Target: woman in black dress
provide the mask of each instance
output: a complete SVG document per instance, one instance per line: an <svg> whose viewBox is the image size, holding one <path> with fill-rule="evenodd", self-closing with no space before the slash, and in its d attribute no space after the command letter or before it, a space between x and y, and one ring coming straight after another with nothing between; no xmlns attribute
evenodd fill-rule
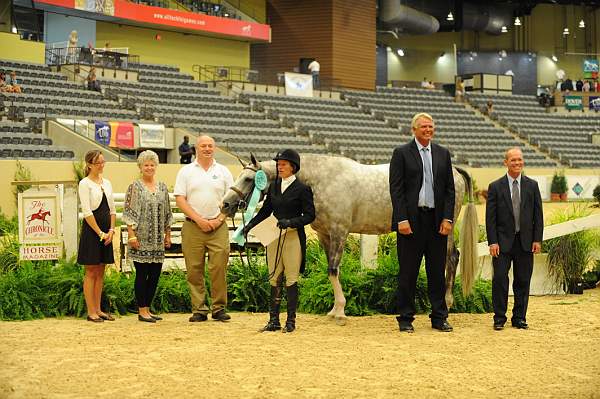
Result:
<svg viewBox="0 0 600 399"><path fill-rule="evenodd" d="M287 149L278 153L275 157L277 172L277 176L274 182L270 185L266 199L259 212L245 227L243 231L245 236L255 226L272 214L278 219L277 225L281 230L280 238L267 245L267 262L269 271L271 290L270 319L262 331L277 331L282 330L279 319L282 286L284 275L287 295L287 320L282 332L293 332L295 328L296 310L298 302L298 277L304 268L306 248L306 235L303 227L315 220L315 212L312 189L296 178L296 174L300 169L300 156L295 150Z"/></svg>
<svg viewBox="0 0 600 399"><path fill-rule="evenodd" d="M85 274L83 286L88 315L87 320L93 322L113 321L114 317L101 311L101 302L105 265L114 263L112 243L116 218L116 214L111 183L102 177L105 161L102 153L98 150L91 150L85 156L86 168L85 166L86 177L79 182L79 193L81 208L84 219L82 223L77 262L85 266Z"/></svg>

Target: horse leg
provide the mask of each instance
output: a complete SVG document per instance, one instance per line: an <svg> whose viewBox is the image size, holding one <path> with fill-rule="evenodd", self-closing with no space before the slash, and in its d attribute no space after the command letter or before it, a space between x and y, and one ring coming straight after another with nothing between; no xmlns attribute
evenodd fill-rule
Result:
<svg viewBox="0 0 600 399"><path fill-rule="evenodd" d="M454 300L453 293L453 289L455 282L456 273L460 254L454 243L449 241L449 244L447 249L446 264L446 274L445 278L446 282L446 287L445 300L448 310L452 307Z"/></svg>
<svg viewBox="0 0 600 399"><path fill-rule="evenodd" d="M345 308L346 300L344 296L342 287L339 278L339 267L342 257L347 233L330 235L329 244L328 260L329 266L329 278L333 288L334 294L334 304L331 310L328 314L329 317L334 319L337 325L345 325L347 320L345 313Z"/></svg>

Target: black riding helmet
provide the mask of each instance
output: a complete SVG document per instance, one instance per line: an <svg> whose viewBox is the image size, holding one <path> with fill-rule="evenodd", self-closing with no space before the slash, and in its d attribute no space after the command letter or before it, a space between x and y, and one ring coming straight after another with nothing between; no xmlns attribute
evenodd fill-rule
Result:
<svg viewBox="0 0 600 399"><path fill-rule="evenodd" d="M293 173L297 173L300 169L300 158L299 153L292 149L286 149L277 153L273 160L277 161L278 160L286 160L292 163L295 167L295 172Z"/></svg>

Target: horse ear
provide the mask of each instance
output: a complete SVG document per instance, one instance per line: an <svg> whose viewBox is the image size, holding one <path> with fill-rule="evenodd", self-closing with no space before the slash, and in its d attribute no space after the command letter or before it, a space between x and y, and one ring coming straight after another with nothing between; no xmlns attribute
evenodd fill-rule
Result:
<svg viewBox="0 0 600 399"><path fill-rule="evenodd" d="M251 161L251 162L254 166L258 167L258 163L253 153L250 153Z"/></svg>

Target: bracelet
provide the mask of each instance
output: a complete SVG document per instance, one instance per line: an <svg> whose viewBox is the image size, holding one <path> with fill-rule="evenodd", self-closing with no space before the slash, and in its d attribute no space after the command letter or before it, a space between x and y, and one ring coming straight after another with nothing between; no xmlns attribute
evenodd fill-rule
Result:
<svg viewBox="0 0 600 399"><path fill-rule="evenodd" d="M102 241L103 241L106 236L107 235L103 232L100 232L99 237L101 242Z"/></svg>
<svg viewBox="0 0 600 399"><path fill-rule="evenodd" d="M112 232L114 233L115 232L114 228L111 228L107 231Z"/></svg>
<svg viewBox="0 0 600 399"><path fill-rule="evenodd" d="M137 241L139 239L136 237L131 237L133 238L129 238L128 241L129 242Z"/></svg>

